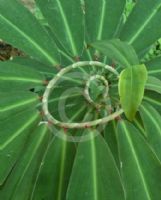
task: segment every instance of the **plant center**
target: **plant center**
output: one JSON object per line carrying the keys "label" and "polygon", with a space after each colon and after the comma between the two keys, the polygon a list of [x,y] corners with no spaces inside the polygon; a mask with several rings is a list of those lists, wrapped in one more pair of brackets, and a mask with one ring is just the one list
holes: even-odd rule
{"label": "plant center", "polygon": [[[49,99],[52,93],[56,88],[60,90],[65,86],[61,87],[62,80],[66,79],[76,83],[80,84],[80,80],[82,80],[82,87],[74,87],[70,89],[66,83],[65,84],[67,87],[66,91],[64,91],[64,95],[68,94],[69,99],[70,97],[70,102],[67,107],[70,112],[70,110],[75,111],[69,108],[74,104],[72,97],[74,97],[68,93],[74,90],[82,93],[82,98],[80,96],[75,103],[79,104],[79,99],[83,98],[87,103],[85,104],[90,104],[92,108],[96,111],[101,110],[102,106],[105,111],[107,111],[111,107],[111,103],[109,95],[109,85],[108,81],[105,76],[98,73],[94,75],[90,73],[89,74],[82,68],[87,67],[91,70],[93,66],[111,73],[118,79],[119,73],[112,67],[100,62],[94,61],[82,61],[73,64],[64,68],[56,74],[52,80],[49,83],[44,93],[42,103],[42,108],[45,115],[44,120],[50,122],[53,126],[57,126],[63,128],[71,128],[69,129],[78,128],[84,128],[88,126],[92,127],[98,125],[107,123],[109,121],[114,119],[124,112],[119,108],[113,113],[104,111],[105,115],[98,115],[103,118],[99,118],[91,120],[86,120],[86,118],[81,122],[72,122],[71,118],[75,117],[76,113],[73,117],[71,117],[69,121],[62,121],[56,118],[57,114],[52,115],[49,111],[48,107]],[[82,73],[85,80],[80,79],[78,73],[72,74],[76,70],[80,70]],[[59,104],[59,112],[63,106]],[[60,113],[62,114],[63,110]],[[89,108],[90,106],[86,107]],[[82,92],[81,91],[82,88]]]}

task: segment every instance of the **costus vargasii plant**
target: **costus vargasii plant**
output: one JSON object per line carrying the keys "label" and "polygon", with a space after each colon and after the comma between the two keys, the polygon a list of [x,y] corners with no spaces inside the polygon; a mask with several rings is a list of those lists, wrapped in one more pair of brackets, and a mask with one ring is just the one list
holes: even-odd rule
{"label": "costus vargasii plant", "polygon": [[12,45],[23,53],[22,55],[0,63],[0,199],[5,200],[161,200],[161,56],[157,55],[150,57],[149,53],[161,36],[160,22],[161,18],[161,0],[139,0],[135,1],[113,0],[35,0],[36,7],[40,15],[36,15],[25,7],[20,0],[0,0],[0,39]]}

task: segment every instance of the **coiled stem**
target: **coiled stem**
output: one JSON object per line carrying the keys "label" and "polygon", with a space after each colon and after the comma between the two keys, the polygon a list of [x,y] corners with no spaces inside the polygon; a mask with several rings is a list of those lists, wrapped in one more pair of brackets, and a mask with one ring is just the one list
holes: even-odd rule
{"label": "coiled stem", "polygon": [[[48,100],[51,93],[53,91],[56,84],[63,75],[69,72],[73,69],[81,67],[90,66],[95,66],[103,68],[113,73],[118,78],[119,78],[119,74],[115,69],[110,66],[100,62],[96,61],[81,61],[68,66],[64,68],[49,82],[43,95],[42,104],[42,109],[44,113],[45,117],[44,117],[46,121],[51,122],[49,123],[60,127],[63,128],[71,129],[76,128],[82,128],[95,126],[100,124],[104,124],[116,118],[122,114],[124,110],[120,109],[119,109],[115,112],[103,118],[91,121],[84,122],[78,123],[74,123],[70,122],[68,123],[62,122],[54,118],[50,113],[48,109]],[[92,98],[90,97],[89,92],[89,86],[91,81],[95,79],[98,79],[102,81],[105,86],[106,90],[102,97],[106,98],[108,96],[108,92],[109,88],[108,81],[101,75],[92,75],[86,83],[84,91],[84,95],[87,101],[92,104],[97,108],[99,108],[101,105],[94,102]]]}

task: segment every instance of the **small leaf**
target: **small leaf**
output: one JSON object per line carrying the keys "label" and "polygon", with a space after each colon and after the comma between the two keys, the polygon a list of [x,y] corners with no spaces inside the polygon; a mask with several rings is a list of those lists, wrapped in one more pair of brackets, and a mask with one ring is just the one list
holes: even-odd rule
{"label": "small leaf", "polygon": [[119,84],[119,92],[121,105],[124,111],[126,116],[129,120],[133,120],[135,116],[135,114],[141,102],[144,95],[144,89],[147,78],[147,71],[145,65],[134,65],[136,66],[129,67],[123,70],[120,75]]}
{"label": "small leaf", "polygon": [[105,55],[110,59],[111,59],[115,62],[119,63],[123,68],[128,67],[132,65],[136,65],[139,64],[139,61],[135,51],[132,46],[129,45],[125,42],[123,42],[118,39],[114,39],[110,40],[102,41],[97,41],[91,44],[91,45],[99,51],[101,52]]}

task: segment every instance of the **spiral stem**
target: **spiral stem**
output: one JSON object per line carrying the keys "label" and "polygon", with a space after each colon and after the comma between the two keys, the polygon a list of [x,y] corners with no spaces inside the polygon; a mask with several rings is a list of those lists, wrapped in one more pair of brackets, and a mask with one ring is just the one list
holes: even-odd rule
{"label": "spiral stem", "polygon": [[[100,124],[104,124],[116,118],[122,114],[123,112],[122,108],[115,112],[110,115],[103,118],[92,121],[85,122],[79,123],[65,123],[60,121],[56,119],[49,113],[48,106],[48,100],[51,93],[59,79],[64,76],[64,74],[68,73],[69,72],[73,69],[81,67],[90,66],[95,66],[103,68],[111,72],[118,77],[119,77],[119,73],[113,68],[110,66],[100,62],[96,61],[81,61],[68,66],[59,71],[57,75],[49,82],[43,95],[42,102],[42,109],[44,113],[45,117],[44,117],[46,121],[51,122],[49,123],[60,127],[63,128],[71,129],[76,128],[82,128],[96,126]],[[108,95],[109,85],[108,87],[108,82],[103,76],[99,75],[95,75],[90,77],[86,84],[84,92],[84,95],[88,102],[89,102],[95,105],[96,106],[98,106],[91,98],[89,94],[89,86],[91,81],[95,79],[100,79],[104,84],[106,88],[106,93],[105,91],[104,97],[107,97]]]}
{"label": "spiral stem", "polygon": [[90,84],[92,81],[97,79],[102,81],[104,84],[106,89],[103,95],[103,97],[105,100],[108,96],[109,87],[108,82],[103,76],[99,75],[94,75],[93,77],[92,75],[86,83],[85,89],[84,92],[84,96],[87,101],[91,104],[94,105],[98,110],[102,105],[97,103],[96,104],[90,96],[89,91]]}

